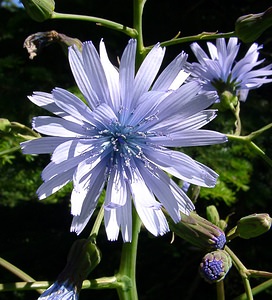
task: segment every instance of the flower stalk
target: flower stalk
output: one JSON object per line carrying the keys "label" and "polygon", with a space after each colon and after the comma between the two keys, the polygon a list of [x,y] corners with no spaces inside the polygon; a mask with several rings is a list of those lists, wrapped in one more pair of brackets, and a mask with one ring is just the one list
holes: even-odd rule
{"label": "flower stalk", "polygon": [[138,298],[136,282],[136,261],[137,255],[138,239],[141,225],[141,221],[135,209],[133,209],[133,218],[132,239],[132,243],[124,243],[122,249],[120,265],[118,274],[116,275],[118,279],[126,283],[125,288],[122,286],[117,288],[118,295],[120,300],[137,300]]}
{"label": "flower stalk", "polygon": [[70,14],[63,13],[53,12],[51,18],[52,19],[64,19],[73,20],[84,21],[93,22],[97,24],[95,25],[102,26],[118,31],[119,31],[131,37],[131,38],[135,38],[137,37],[137,33],[135,29],[129,27],[119,23],[102,18],[91,16],[86,15]]}

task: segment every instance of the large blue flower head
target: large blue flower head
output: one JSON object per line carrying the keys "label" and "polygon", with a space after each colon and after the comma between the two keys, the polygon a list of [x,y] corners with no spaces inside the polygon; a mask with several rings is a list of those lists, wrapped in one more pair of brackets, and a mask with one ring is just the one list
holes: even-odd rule
{"label": "large blue flower head", "polygon": [[271,82],[272,79],[266,77],[272,75],[272,64],[256,69],[257,66],[261,65],[264,61],[264,59],[258,61],[259,51],[262,47],[255,43],[249,48],[244,57],[237,61],[237,56],[239,51],[240,45],[237,38],[231,37],[227,44],[224,38],[216,39],[216,45],[208,41],[207,44],[210,56],[208,56],[202,48],[196,43],[191,44],[191,48],[195,55],[199,63],[192,63],[189,71],[203,83],[203,89],[207,91],[217,91],[219,95],[225,91],[228,91],[237,96],[240,101],[245,101],[247,97],[249,90],[257,88],[263,84]]}
{"label": "large blue flower head", "polygon": [[36,92],[28,99],[51,112],[57,116],[41,116],[33,119],[33,129],[48,136],[22,143],[23,152],[31,154],[52,153],[51,161],[42,173],[43,183],[37,192],[40,199],[47,197],[58,190],[69,182],[73,180],[73,189],[71,197],[71,211],[74,216],[72,223],[71,230],[79,234],[84,228],[96,208],[101,192],[105,187],[104,218],[108,240],[117,240],[120,228],[124,242],[131,241],[132,235],[132,204],[146,228],[155,236],[163,234],[169,230],[168,224],[161,209],[162,205],[175,222],[180,221],[180,212],[187,214],[195,207],[183,191],[166,173],[190,183],[206,187],[213,187],[218,176],[214,171],[179,151],[172,150],[167,147],[180,147],[208,145],[227,141],[225,135],[212,131],[199,129],[215,117],[215,110],[204,110],[215,102],[215,95],[200,94],[201,86],[197,81],[181,85],[188,75],[182,70],[188,55],[181,53],[157,76],[163,60],[165,50],[158,44],[153,47],[135,73],[136,40],[130,40],[120,60],[119,70],[113,66],[108,58],[104,43],[101,41],[99,54],[91,42],[85,42],[81,52],[75,47],[69,48],[69,59],[72,71],[78,86],[86,101],[82,101],[77,97],[64,89],[56,88],[50,93]]}

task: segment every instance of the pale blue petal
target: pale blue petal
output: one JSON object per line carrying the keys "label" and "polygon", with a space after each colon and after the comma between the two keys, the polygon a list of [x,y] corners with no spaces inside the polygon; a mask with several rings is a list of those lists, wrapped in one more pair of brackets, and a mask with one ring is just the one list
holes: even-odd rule
{"label": "pale blue petal", "polygon": [[119,78],[119,73],[116,67],[112,65],[108,57],[104,42],[102,40],[100,43],[100,56],[102,65],[105,71],[105,73],[108,85],[110,95],[110,99],[112,100],[111,106],[116,113],[120,108],[120,99]]}
{"label": "pale blue petal", "polygon": [[131,113],[129,117],[126,122],[128,125],[133,126],[140,125],[141,123],[145,123],[150,121],[151,119],[155,117],[157,112],[156,108],[161,101],[167,96],[167,93],[158,91],[151,91],[142,95],[138,105],[137,106]]}
{"label": "pale blue petal", "polygon": [[[180,208],[182,204],[182,212],[187,213],[195,208],[191,201],[181,189],[174,185],[170,178],[162,171],[158,167],[151,165],[151,164],[147,167],[139,163],[138,166],[144,179],[152,191],[165,208],[173,220],[177,223],[180,219]],[[174,189],[177,193],[172,193]]]}
{"label": "pale blue petal", "polygon": [[124,170],[122,170],[122,166],[113,166],[110,173],[108,177],[107,187],[106,192],[105,203],[104,205],[105,209],[109,209],[114,208],[121,206],[122,206],[126,203],[128,199],[128,195],[126,182],[127,178],[126,178]]}
{"label": "pale blue petal", "polygon": [[143,206],[138,203],[138,202],[134,200],[134,204],[137,212],[145,227],[149,232],[155,236],[162,235],[163,235],[169,231],[169,227],[166,219],[161,209],[152,208]]}
{"label": "pale blue petal", "polygon": [[75,137],[73,138],[86,137],[87,134],[88,136],[88,129],[83,127],[81,124],[74,123],[61,118],[56,117],[44,116],[39,116],[41,117],[37,117],[33,118],[32,125],[34,129],[40,133],[47,135],[63,137]]}
{"label": "pale blue petal", "polygon": [[99,126],[101,130],[108,128],[114,123],[118,123],[118,119],[116,115],[110,106],[105,103],[103,103],[97,107],[93,113],[93,117],[97,125],[98,126]]}
{"label": "pale blue petal", "polygon": [[[140,126],[139,130],[143,131],[148,130],[152,131],[154,126],[155,129],[160,123],[172,118],[176,115],[180,118],[186,118],[196,114],[200,111],[208,107],[214,103],[216,99],[216,94],[212,93],[208,94],[200,94],[196,95],[191,91],[191,87],[197,89],[197,82],[192,82],[184,85],[176,91],[162,101],[156,108],[158,112],[152,123],[147,124]],[[184,93],[179,91],[184,87],[186,87]]]}
{"label": "pale blue petal", "polygon": [[134,81],[135,71],[135,65],[136,47],[137,43],[135,39],[131,39],[126,47],[121,58],[120,65],[120,73],[119,77],[120,83],[120,92],[122,104],[125,110],[129,111],[133,94]]}
{"label": "pale blue petal", "polygon": [[75,170],[75,167],[70,169],[55,176],[49,180],[45,182],[38,188],[37,193],[38,196],[40,200],[44,199],[52,194],[56,192],[72,180],[73,174]]}
{"label": "pale blue petal", "polygon": [[164,56],[165,50],[165,48],[161,48],[159,44],[156,44],[148,54],[141,65],[137,73],[135,78],[133,98],[132,103],[132,107],[136,107],[138,103],[138,99],[140,99],[141,95],[149,90],[159,70]]}
{"label": "pale blue petal", "polygon": [[20,145],[24,154],[43,154],[52,153],[55,149],[57,147],[61,144],[69,140],[71,138],[55,137],[41,137],[43,138],[39,138],[32,140],[20,143]]}
{"label": "pale blue petal", "polygon": [[[109,241],[116,241],[118,238],[120,230],[120,225],[118,221],[117,214],[117,210],[118,208],[113,208],[109,209],[105,209],[104,212],[104,220],[107,237]],[[120,208],[118,209],[122,209],[124,207]]]}
{"label": "pale blue petal", "polygon": [[205,187],[214,187],[218,176],[215,172],[208,168],[204,168],[197,162],[191,158],[187,155],[181,152],[164,149],[153,148],[153,151],[147,148],[143,150],[148,160],[167,172],[178,178],[193,184],[198,185]]}
{"label": "pale blue petal", "polygon": [[59,163],[65,160],[68,160],[73,157],[80,156],[84,156],[87,152],[89,156],[89,157],[96,156],[102,152],[103,150],[103,138],[99,139],[94,139],[90,138],[88,139],[75,139],[67,141],[59,145],[55,150],[52,155],[51,160],[56,163]]}
{"label": "pale blue petal", "polygon": [[47,181],[56,176],[70,169],[76,170],[75,169],[79,163],[88,158],[88,153],[83,156],[81,156],[73,157],[68,160],[63,161],[59,163],[51,162],[43,169],[41,176],[44,181]]}
{"label": "pale blue petal", "polygon": [[38,106],[47,110],[57,115],[61,114],[63,112],[55,103],[52,94],[43,92],[33,92],[32,96],[28,96],[28,99],[32,102]]}
{"label": "pale blue petal", "polygon": [[189,117],[184,118],[182,115],[175,115],[172,117],[163,121],[164,122],[159,122],[154,126],[152,126],[152,131],[154,131],[159,135],[165,135],[169,135],[175,132],[179,132],[185,130],[191,130],[198,129],[204,126],[214,119],[216,116],[216,110],[204,110]]}
{"label": "pale blue petal", "polygon": [[190,46],[193,52],[200,64],[205,64],[205,59],[209,59],[209,58],[203,49],[195,42],[190,45]]}
{"label": "pale blue petal", "polygon": [[74,47],[69,47],[69,51],[68,55],[70,66],[76,82],[81,92],[87,101],[91,109],[93,109],[100,104],[100,100],[99,100],[97,95],[93,89],[91,85],[90,81],[86,73],[84,64],[83,63],[82,53],[78,50],[76,46],[72,46]]}
{"label": "pale blue petal", "polygon": [[184,66],[186,62],[188,55],[183,52],[182,52],[166,67],[156,80],[152,88],[153,91],[168,91],[173,82],[176,78]]}
{"label": "pale blue petal", "polygon": [[112,100],[111,102],[110,95],[108,85],[106,77],[105,72],[101,63],[100,58],[96,49],[91,41],[87,41],[89,42],[84,42],[83,45],[82,54],[85,71],[97,96],[99,100],[100,104],[105,103],[106,103],[111,106]]}
{"label": "pale blue petal", "polygon": [[105,226],[108,239],[108,240],[113,241],[117,240],[121,228],[122,237],[124,242],[131,242],[132,240],[132,202],[130,198],[130,194],[128,193],[127,196],[128,201],[122,206],[117,208],[105,209],[104,214]]}
{"label": "pale blue petal", "polygon": [[127,188],[128,193],[127,198],[129,200],[127,200],[125,205],[121,207],[116,209],[117,211],[117,218],[119,221],[120,226],[121,230],[122,237],[124,242],[132,242],[132,202],[130,196],[131,196],[128,189]]}
{"label": "pale blue petal", "polygon": [[77,215],[74,215],[73,220],[71,226],[71,231],[80,234],[88,222],[96,208],[98,201],[100,195],[104,187],[105,181],[105,168],[106,166],[102,160],[102,165],[98,165],[92,169],[92,173],[86,182],[89,182],[85,189],[81,189],[73,191],[73,198],[71,199],[73,208],[73,212],[81,213]]}
{"label": "pale blue petal", "polygon": [[130,174],[128,174],[128,182],[130,189],[131,193],[135,203],[137,203],[137,205],[146,207],[150,207],[154,209],[158,209],[162,206],[161,205],[155,198],[152,192],[147,185],[138,169],[139,168],[134,167],[130,169]]}
{"label": "pale blue petal", "polygon": [[67,91],[63,89],[57,88],[52,91],[52,92],[56,105],[59,107],[69,115],[71,115],[76,119],[84,121],[88,123],[91,123],[92,119],[93,119],[92,112],[86,104],[84,103],[77,97],[73,94],[68,91]]}
{"label": "pale blue petal", "polygon": [[187,130],[178,132],[171,133],[167,136],[156,136],[147,138],[146,141],[151,143],[153,145],[171,147],[180,147],[199,146],[203,146],[215,144],[223,143],[227,141],[227,137],[223,134],[219,133],[215,131],[205,130]]}

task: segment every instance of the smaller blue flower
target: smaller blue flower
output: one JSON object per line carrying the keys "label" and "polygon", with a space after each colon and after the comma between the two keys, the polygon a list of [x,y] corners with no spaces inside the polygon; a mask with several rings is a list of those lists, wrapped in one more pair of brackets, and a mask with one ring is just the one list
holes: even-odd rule
{"label": "smaller blue flower", "polygon": [[207,282],[211,283],[218,282],[224,279],[225,277],[232,265],[232,261],[228,253],[224,250],[219,250],[218,248],[218,250],[208,253],[204,256],[201,263],[200,264],[200,274]]}
{"label": "smaller blue flower", "polygon": [[224,91],[228,91],[239,98],[240,101],[245,101],[247,97],[249,90],[257,88],[264,84],[272,81],[272,79],[266,77],[272,75],[272,64],[256,69],[256,67],[264,63],[265,59],[259,60],[258,61],[259,51],[262,47],[256,43],[252,44],[242,59],[237,60],[237,56],[239,51],[240,45],[237,38],[230,38],[227,44],[224,38],[220,38],[216,40],[216,45],[209,42],[207,44],[210,56],[208,56],[202,48],[196,43],[191,44],[191,48],[195,55],[198,61],[188,65],[189,70],[194,79],[197,77],[203,84],[203,89],[206,91],[217,91],[219,98]]}
{"label": "smaller blue flower", "polygon": [[77,300],[79,299],[79,295],[77,291],[77,289],[75,285],[66,280],[65,282],[61,282],[57,281],[50,286],[38,299],[39,300]]}

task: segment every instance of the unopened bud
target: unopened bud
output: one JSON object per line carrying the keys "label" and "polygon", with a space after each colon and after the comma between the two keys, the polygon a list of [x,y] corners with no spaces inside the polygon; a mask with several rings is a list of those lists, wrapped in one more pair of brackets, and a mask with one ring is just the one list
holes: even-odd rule
{"label": "unopened bud", "polygon": [[189,216],[185,215],[186,214],[181,214],[181,221],[175,224],[169,217],[169,224],[170,228],[175,234],[194,245],[200,248],[208,251],[218,249],[223,249],[226,242],[226,238],[224,232],[219,228],[215,225],[200,216],[196,212],[191,212]]}
{"label": "unopened bud", "polygon": [[272,26],[272,7],[270,7],[264,12],[256,14],[251,14],[239,17],[236,22],[235,25],[235,32],[238,38],[242,40],[243,42],[248,43],[254,42],[265,30],[271,26]]}
{"label": "unopened bud", "polygon": [[75,282],[79,290],[81,288],[82,282],[86,279],[89,274],[99,263],[101,259],[101,254],[96,244],[86,239],[81,239],[76,241],[75,241],[71,248],[67,259],[67,263],[64,269],[61,273],[58,278],[59,281],[63,281],[68,278]]}
{"label": "unopened bud", "polygon": [[199,268],[200,274],[207,282],[212,283],[218,282],[224,279],[224,278],[230,269],[232,265],[232,261],[230,256],[226,251],[222,250],[217,250],[206,254],[203,258]]}
{"label": "unopened bud", "polygon": [[0,131],[7,132],[9,132],[11,129],[11,124],[9,120],[4,118],[0,118]]}
{"label": "unopened bud", "polygon": [[92,241],[85,239],[82,239],[75,241],[71,248],[67,259],[67,263],[65,267],[58,277],[56,282],[51,285],[37,300],[61,300],[66,299],[77,300],[80,289],[81,291],[82,284],[89,274],[99,263],[101,259],[101,255],[100,251],[96,245]]}
{"label": "unopened bud", "polygon": [[239,236],[240,238],[247,239],[253,238],[261,235],[267,232],[271,227],[271,218],[268,214],[264,213],[261,213],[257,214],[257,213],[242,218],[237,222],[237,226],[236,226],[228,233],[228,237],[229,239],[233,239],[235,237]]}
{"label": "unopened bud", "polygon": [[42,22],[48,19],[50,19],[54,11],[55,7],[55,1],[53,0],[21,0],[25,8],[28,15],[34,20],[38,22]]}
{"label": "unopened bud", "polygon": [[220,94],[219,93],[220,101],[220,108],[222,108],[222,110],[226,110],[231,109],[236,106],[238,102],[238,97],[234,94],[236,93],[232,92],[226,90]]}
{"label": "unopened bud", "polygon": [[207,218],[209,221],[217,226],[218,226],[218,225],[220,221],[220,217],[217,209],[216,206],[212,205],[210,205],[206,207],[206,212]]}

